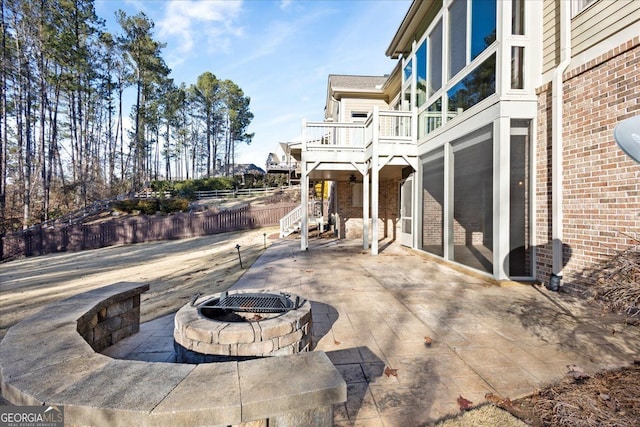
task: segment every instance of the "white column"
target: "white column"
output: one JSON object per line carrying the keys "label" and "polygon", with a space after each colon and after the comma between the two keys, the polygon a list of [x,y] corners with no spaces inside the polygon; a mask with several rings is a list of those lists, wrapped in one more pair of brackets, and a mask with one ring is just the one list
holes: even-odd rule
{"label": "white column", "polygon": [[301,166],[301,209],[302,213],[301,222],[301,229],[300,233],[301,237],[301,250],[303,251],[308,249],[308,223],[309,181],[306,157],[306,120],[303,120],[302,125],[302,143]]}
{"label": "white column", "polygon": [[378,255],[378,222],[379,200],[379,155],[378,151],[379,125],[379,107],[375,105],[373,110],[372,133],[372,148],[371,171],[371,179],[372,183],[371,194],[371,205],[372,231],[371,254],[374,255]]}
{"label": "white column", "polygon": [[500,280],[508,279],[509,272],[507,262],[509,251],[510,206],[510,117],[500,117],[494,121],[493,130],[494,157],[493,166],[493,268],[494,278]]}
{"label": "white column", "polygon": [[453,169],[454,165],[453,152],[451,145],[447,142],[444,146],[444,189],[443,224],[443,257],[448,260],[454,260],[454,241],[453,224],[454,218],[453,211],[454,207],[453,194],[453,182],[454,174]]}
{"label": "white column", "polygon": [[368,249],[370,244],[369,239],[369,226],[370,220],[369,216],[370,202],[370,187],[369,178],[370,178],[368,166],[365,164],[365,171],[363,177],[363,242],[363,248]]}

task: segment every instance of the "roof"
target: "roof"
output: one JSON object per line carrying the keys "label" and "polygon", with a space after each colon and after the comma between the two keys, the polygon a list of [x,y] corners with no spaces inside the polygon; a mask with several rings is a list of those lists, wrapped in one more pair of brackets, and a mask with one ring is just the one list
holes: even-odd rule
{"label": "roof", "polygon": [[382,76],[372,76],[350,75],[342,75],[330,74],[328,83],[330,88],[334,90],[351,91],[360,91],[375,92],[382,91],[383,86],[388,79],[388,75]]}
{"label": "roof", "polygon": [[331,116],[330,107],[332,102],[340,99],[344,96],[354,96],[361,97],[364,95],[369,98],[384,98],[384,92],[385,84],[389,77],[388,75],[380,76],[344,75],[330,74],[328,79],[327,92],[325,106],[325,119]]}
{"label": "roof", "polygon": [[389,46],[386,51],[386,55],[394,59],[401,57],[405,53],[410,52],[410,46],[415,37],[420,35],[420,27],[424,25],[423,21],[429,17],[433,17],[435,12],[432,8],[441,6],[443,1],[431,0],[414,0],[407,12],[402,22],[396,32]]}
{"label": "roof", "polygon": [[263,169],[259,167],[254,164],[236,164],[233,169],[236,175],[241,173],[246,174],[259,174],[263,175],[266,173]]}

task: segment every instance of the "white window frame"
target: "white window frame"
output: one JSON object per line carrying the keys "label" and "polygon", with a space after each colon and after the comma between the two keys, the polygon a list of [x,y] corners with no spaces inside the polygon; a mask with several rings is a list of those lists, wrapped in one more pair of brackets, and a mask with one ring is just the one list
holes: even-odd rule
{"label": "white window frame", "polygon": [[584,10],[589,7],[597,1],[598,0],[571,0],[571,16],[572,18],[576,16]]}

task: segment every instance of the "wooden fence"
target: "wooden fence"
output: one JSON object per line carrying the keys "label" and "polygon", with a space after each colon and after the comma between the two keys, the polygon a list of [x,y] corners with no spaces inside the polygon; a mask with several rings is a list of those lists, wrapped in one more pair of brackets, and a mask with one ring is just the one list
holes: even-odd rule
{"label": "wooden fence", "polygon": [[113,219],[97,224],[79,224],[60,226],[38,226],[2,237],[0,259],[4,261],[25,256],[34,256],[60,252],[71,252],[123,244],[130,244],[154,241],[179,239],[209,235],[232,231],[278,225],[280,218],[296,207],[296,204],[280,204],[276,206],[258,207],[247,206],[215,213],[211,211],[188,213],[181,213],[164,216],[150,216],[142,215],[126,219]]}

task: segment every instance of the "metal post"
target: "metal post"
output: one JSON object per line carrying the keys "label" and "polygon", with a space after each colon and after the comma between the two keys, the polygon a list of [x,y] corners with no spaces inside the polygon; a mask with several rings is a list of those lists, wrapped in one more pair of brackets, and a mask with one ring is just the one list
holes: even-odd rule
{"label": "metal post", "polygon": [[263,232],[264,240],[264,248],[266,251],[266,235],[268,234],[264,233]]}
{"label": "metal post", "polygon": [[238,244],[234,247],[237,249],[239,260],[241,270],[242,269],[243,269],[242,261],[240,251],[240,247],[242,247]]}

